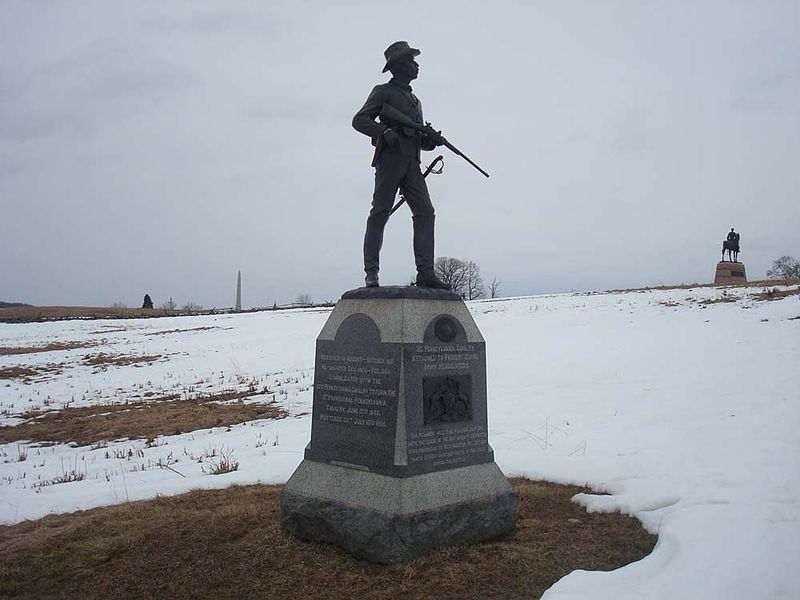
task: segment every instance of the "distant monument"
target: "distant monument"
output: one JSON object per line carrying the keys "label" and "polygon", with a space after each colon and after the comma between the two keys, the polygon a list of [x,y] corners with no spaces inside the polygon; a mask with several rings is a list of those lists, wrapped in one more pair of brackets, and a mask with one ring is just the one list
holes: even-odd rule
{"label": "distant monument", "polygon": [[241,272],[239,269],[237,276],[236,300],[235,303],[235,312],[241,312],[242,308],[241,303]]}
{"label": "distant monument", "polygon": [[[732,227],[722,245],[722,260],[717,264],[714,282],[715,285],[735,285],[747,282],[745,266],[737,260],[740,249],[740,234]],[[728,261],[725,260],[726,251],[728,254]]]}
{"label": "distant monument", "polygon": [[143,301],[142,309],[153,309],[153,303],[151,298],[149,294],[145,294]]}
{"label": "distant monument", "polygon": [[336,544],[360,558],[386,564],[406,562],[436,547],[487,540],[514,530],[518,506],[511,486],[497,465],[488,440],[485,342],[463,299],[453,292],[417,286],[363,287],[344,293],[317,338],[311,437],[303,461],[284,487],[281,499],[282,527],[301,538]]}

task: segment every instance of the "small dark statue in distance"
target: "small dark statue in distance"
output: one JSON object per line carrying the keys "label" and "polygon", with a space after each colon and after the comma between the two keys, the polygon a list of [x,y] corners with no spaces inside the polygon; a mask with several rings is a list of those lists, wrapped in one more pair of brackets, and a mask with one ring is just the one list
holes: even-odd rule
{"label": "small dark statue in distance", "polygon": [[[354,116],[352,123],[356,130],[370,137],[375,148],[372,166],[376,168],[375,183],[372,205],[367,221],[363,250],[366,287],[378,287],[379,258],[384,232],[398,188],[411,210],[413,222],[413,247],[417,273],[416,286],[450,290],[450,285],[440,280],[434,272],[434,226],[435,214],[426,183],[420,168],[420,150],[431,150],[445,143],[440,133],[424,126],[421,103],[411,90],[410,82],[418,77],[419,66],[415,59],[421,52],[402,40],[390,45],[384,53],[386,63],[383,72],[390,71],[393,77],[386,83],[375,86],[364,105]],[[394,118],[386,117],[387,108],[394,111]]]}
{"label": "small dark statue in distance", "polygon": [[728,251],[728,256],[731,262],[738,262],[738,254],[740,250],[740,234],[733,229],[732,227],[726,238],[723,242],[722,251],[722,261],[725,262],[725,252]]}

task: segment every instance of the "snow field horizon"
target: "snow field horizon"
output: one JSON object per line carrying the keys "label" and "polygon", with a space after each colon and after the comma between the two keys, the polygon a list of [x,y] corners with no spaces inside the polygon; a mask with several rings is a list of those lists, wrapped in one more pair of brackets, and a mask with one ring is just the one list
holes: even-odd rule
{"label": "snow field horizon", "polygon": [[[776,286],[793,294],[771,301],[757,299],[754,288],[711,288],[558,294],[475,301],[467,304],[487,342],[489,437],[498,464],[507,475],[582,485],[612,495],[580,494],[573,500],[591,511],[618,511],[635,516],[660,539],[652,555],[611,573],[572,572],[547,592],[544,598],[790,598],[800,584],[796,561],[800,524],[800,412],[796,371],[800,360],[800,297],[795,286]],[[287,419],[255,421],[146,440],[121,440],[80,447],[18,443],[0,444],[0,521],[7,523],[198,488],[216,488],[238,483],[284,483],[297,465],[309,438],[315,339],[330,310],[309,310],[112,321],[77,321],[0,325],[0,347],[31,346],[50,343],[92,341],[93,347],[0,357],[0,366],[38,367],[63,362],[62,371],[24,380],[0,380],[0,425],[15,425],[26,410],[100,405],[141,399],[145,391],[174,392],[193,386],[212,391],[260,377],[282,392],[271,398],[290,414]],[[100,351],[115,354],[162,356],[163,360],[99,369],[82,363],[83,356]],[[238,470],[220,475],[208,475],[209,462],[224,448],[239,464]],[[80,479],[35,486],[73,473],[84,474]],[[256,394],[247,401],[265,401]]]}

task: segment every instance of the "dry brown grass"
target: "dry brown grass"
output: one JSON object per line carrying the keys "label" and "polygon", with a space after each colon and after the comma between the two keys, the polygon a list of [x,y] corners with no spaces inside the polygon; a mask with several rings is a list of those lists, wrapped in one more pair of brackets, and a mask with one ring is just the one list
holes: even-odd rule
{"label": "dry brown grass", "polygon": [[[98,353],[85,355],[81,361],[84,365],[95,367],[95,370],[105,370],[110,366],[124,366],[150,364],[157,361],[166,359],[166,355],[139,355]],[[67,363],[50,363],[42,365],[0,367],[0,379],[19,379],[26,383],[35,378],[50,375],[55,375],[62,372]],[[30,350],[34,352],[41,352],[40,347],[32,347],[30,348],[12,348],[20,350]],[[9,354],[23,354],[23,352],[9,352]],[[88,344],[84,348],[96,344]]]}
{"label": "dry brown grass", "polygon": [[405,600],[439,598],[470,599],[537,598],[560,578],[575,569],[612,570],[650,554],[657,538],[645,532],[638,520],[618,514],[588,513],[569,499],[582,488],[514,478],[513,483],[520,500],[520,519],[516,533],[494,542],[435,551],[404,566],[381,566],[359,561],[337,548],[300,541],[284,534],[279,527],[279,487],[258,485],[203,491],[40,519],[0,528],[0,596],[34,598],[221,598],[308,599],[401,598]]}
{"label": "dry brown grass", "polygon": [[184,329],[176,328],[177,329],[159,331],[147,333],[143,335],[148,336],[164,335],[168,334],[189,332],[196,331],[203,331],[215,329],[219,328],[215,326],[200,326],[202,327],[188,328]]}
{"label": "dry brown grass", "polygon": [[[758,301],[767,301],[776,300],[796,295],[800,295],[800,288],[784,289],[780,289],[777,287],[772,287],[764,290],[758,293],[749,293],[747,298]],[[715,298],[701,300],[698,304],[707,305],[730,302],[735,302],[741,298],[731,295],[727,295],[724,291],[722,296]]]}
{"label": "dry brown grass", "polygon": [[44,345],[24,347],[0,347],[0,356],[12,355],[16,355],[46,352],[87,348],[96,346],[99,342],[81,341],[74,341],[72,342],[55,342]]}
{"label": "dry brown grass", "polygon": [[[80,446],[127,437],[133,439],[154,439],[159,436],[177,434],[215,427],[222,427],[258,419],[281,419],[289,414],[278,405],[236,402],[253,394],[249,391],[240,392],[231,390],[190,399],[176,399],[175,395],[143,402],[74,408],[70,407],[57,411],[35,411],[21,415],[28,421],[16,426],[0,427],[0,444],[26,440],[37,442],[72,442]],[[218,402],[231,402],[224,405]]]}
{"label": "dry brown grass", "polygon": [[83,365],[101,367],[114,366],[127,366],[142,363],[152,363],[164,359],[165,355],[137,355],[99,353],[86,355],[83,359]]}
{"label": "dry brown grass", "polygon": [[29,307],[12,307],[0,309],[0,322],[32,322],[68,319],[110,319],[133,318],[164,316],[173,316],[179,312],[160,309],[113,308],[99,307],[82,307],[60,306],[37,307],[31,306]]}
{"label": "dry brown grass", "polygon": [[[704,306],[712,305],[722,303],[733,303],[740,300],[749,299],[757,301],[765,301],[776,300],[796,295],[800,295],[800,288],[786,289],[780,289],[777,287],[772,287],[757,293],[750,292],[743,296],[729,295],[724,290],[722,296],[712,298],[700,299],[688,298],[686,302],[695,303]],[[683,305],[678,301],[659,301],[658,304],[667,307],[675,307]],[[747,287],[762,287],[761,283],[751,282]]]}
{"label": "dry brown grass", "polygon": [[777,300],[794,295],[800,295],[800,288],[790,289],[778,289],[777,287],[773,287],[753,296],[755,299],[765,301]]}
{"label": "dry brown grass", "polygon": [[702,287],[757,287],[783,285],[800,285],[800,279],[772,280],[769,279],[765,280],[754,280],[741,283],[737,283],[734,285],[716,285],[712,283],[701,283],[681,284],[654,286],[635,288],[627,288],[606,290],[606,293],[637,292],[656,291],[684,289],[690,289]]}
{"label": "dry brown grass", "polygon": [[190,311],[179,310],[127,308],[93,307],[58,306],[41,307],[33,306],[15,307],[0,308],[0,322],[34,322],[75,319],[116,319],[139,318],[209,314],[216,314],[214,309]]}
{"label": "dry brown grass", "polygon": [[[84,355],[81,360],[83,365],[95,367],[95,371],[105,370],[110,366],[127,366],[134,365],[139,366],[167,359],[167,355],[143,355],[100,353]],[[0,367],[0,379],[20,379],[27,383],[38,377],[60,374],[67,365],[66,361],[61,363],[50,363],[42,365]],[[6,350],[24,350],[30,352],[43,352],[49,350],[41,350],[45,346],[26,348],[2,348]],[[91,342],[81,346],[73,347],[88,347],[97,345]],[[27,352],[8,352],[8,354],[23,354]],[[51,344],[55,346],[62,346],[65,344]],[[60,347],[54,349],[66,349]]]}
{"label": "dry brown grass", "polygon": [[120,326],[113,326],[103,325],[99,330],[87,332],[91,335],[102,335],[110,333],[115,333],[126,332],[130,329],[128,327]]}
{"label": "dry brown grass", "polygon": [[0,367],[0,379],[19,379],[32,377],[38,375],[37,371],[31,368],[15,366],[10,367]]}
{"label": "dry brown grass", "polygon": [[728,303],[737,302],[740,298],[734,296],[730,296],[725,295],[715,298],[709,298],[697,301],[698,300],[693,300],[701,305],[705,306],[722,303]]}
{"label": "dry brown grass", "polygon": [[51,363],[44,365],[37,365],[34,367],[24,367],[18,366],[4,367],[0,367],[0,379],[20,379],[24,381],[29,381],[34,378],[45,375],[54,375],[60,373],[64,365]]}

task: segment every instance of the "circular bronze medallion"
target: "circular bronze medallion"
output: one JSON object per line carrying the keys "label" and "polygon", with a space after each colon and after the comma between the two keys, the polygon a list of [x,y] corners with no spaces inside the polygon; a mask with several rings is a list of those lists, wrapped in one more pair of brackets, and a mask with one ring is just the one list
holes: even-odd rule
{"label": "circular bronze medallion", "polygon": [[451,342],[456,337],[457,331],[456,324],[452,318],[446,316],[438,318],[434,326],[434,331],[437,338],[443,342]]}

